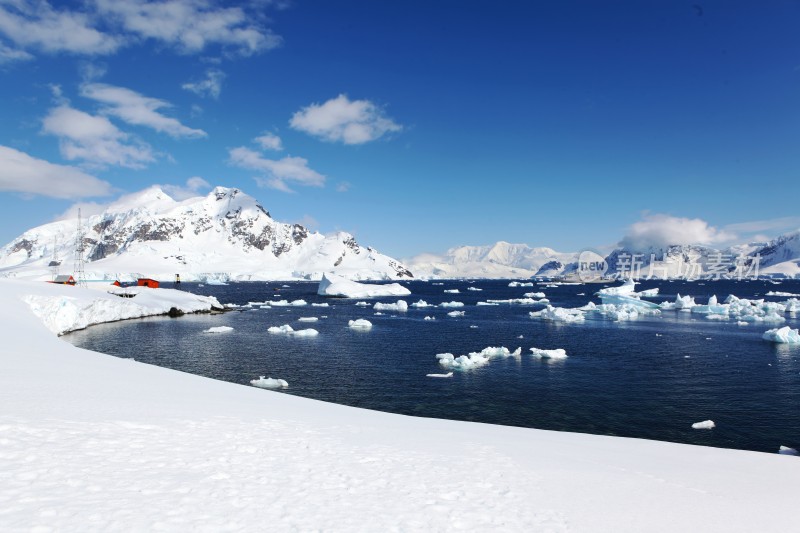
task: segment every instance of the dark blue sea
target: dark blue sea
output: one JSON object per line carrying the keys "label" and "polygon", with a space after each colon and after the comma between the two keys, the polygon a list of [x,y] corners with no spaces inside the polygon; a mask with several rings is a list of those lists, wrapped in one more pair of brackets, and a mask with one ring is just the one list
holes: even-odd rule
{"label": "dark blue sea", "polygon": [[[188,315],[178,318],[158,317],[99,325],[63,337],[83,348],[247,386],[261,375],[284,379],[291,385],[282,393],[394,413],[555,430],[641,438],[775,453],[781,445],[800,449],[800,346],[776,345],[761,339],[762,332],[776,325],[737,325],[736,321],[715,321],[685,312],[663,311],[661,315],[622,323],[598,318],[574,325],[530,319],[528,313],[542,306],[476,306],[478,300],[520,298],[526,292],[545,292],[552,305],[571,308],[600,300],[594,294],[602,284],[512,287],[505,281],[404,282],[413,294],[404,298],[409,304],[421,299],[433,304],[449,301],[465,302],[465,317],[451,318],[445,314],[453,309],[429,308],[376,316],[371,306],[375,301],[391,302],[398,298],[370,299],[370,307],[355,306],[357,300],[323,298],[316,295],[317,283],[244,282],[218,286],[183,283],[183,290],[216,296],[221,302],[242,305],[252,301],[306,299],[308,307],[251,308],[215,315]],[[699,304],[715,293],[721,301],[729,294],[778,302],[787,298],[764,296],[769,290],[800,294],[800,281],[643,282],[636,290],[659,287],[661,293],[650,301],[674,300],[677,293],[693,295]],[[444,372],[434,356],[438,353],[466,354],[489,346],[522,347],[522,357],[493,360],[482,368],[456,373],[449,379],[428,378],[425,374]],[[267,327],[286,324],[296,329],[313,328],[319,331],[318,337],[301,338],[267,333]],[[556,362],[531,358],[529,348],[564,348],[570,357]],[[348,320],[365,317],[374,324],[370,331],[349,330]],[[714,430],[693,430],[692,423],[709,419],[717,423]],[[225,334],[202,333],[212,326],[231,326],[235,331]],[[788,315],[786,324],[797,329],[800,319]],[[297,322],[298,317],[321,317],[316,323]],[[311,303],[327,302],[329,307],[311,307]],[[444,289],[460,289],[458,294],[443,293]]]}

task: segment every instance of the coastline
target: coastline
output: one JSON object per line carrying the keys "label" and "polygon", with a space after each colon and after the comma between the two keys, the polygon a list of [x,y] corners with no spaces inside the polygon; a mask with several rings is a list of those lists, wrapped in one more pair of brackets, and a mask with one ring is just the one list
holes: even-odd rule
{"label": "coastline", "polygon": [[0,317],[5,347],[0,358],[0,499],[0,525],[5,531],[27,530],[37,526],[71,530],[196,529],[200,531],[278,529],[374,530],[395,528],[415,530],[482,529],[577,531],[789,530],[795,525],[793,492],[800,481],[800,463],[793,457],[670,443],[410,417],[336,405],[213,380],[76,348],[58,338],[22,299],[31,296],[58,298],[60,307],[82,289],[33,283],[0,281]]}

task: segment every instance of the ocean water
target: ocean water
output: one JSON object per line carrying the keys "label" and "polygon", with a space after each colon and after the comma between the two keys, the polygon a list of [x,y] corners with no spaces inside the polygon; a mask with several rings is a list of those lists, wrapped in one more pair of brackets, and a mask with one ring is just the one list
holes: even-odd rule
{"label": "ocean water", "polygon": [[[780,445],[800,448],[800,346],[777,345],[761,340],[761,334],[776,325],[737,325],[735,321],[715,321],[687,312],[664,311],[661,315],[622,323],[599,318],[572,325],[531,319],[527,314],[543,306],[475,306],[478,300],[520,298],[526,292],[545,292],[552,305],[571,308],[600,300],[594,294],[602,285],[510,287],[507,281],[406,282],[413,295],[404,298],[409,304],[421,299],[433,304],[450,301],[464,302],[465,317],[447,317],[449,309],[427,308],[375,315],[372,303],[396,301],[398,297],[369,300],[370,307],[355,306],[357,300],[323,298],[316,295],[317,283],[244,282],[218,286],[183,283],[184,290],[217,296],[221,302],[242,305],[253,301],[305,299],[310,305],[299,307],[250,308],[217,315],[188,315],[175,319],[157,317],[99,325],[63,337],[77,346],[246,386],[261,375],[285,379],[291,387],[281,392],[263,391],[267,394],[290,394],[359,407],[404,414],[547,429],[660,440],[776,453]],[[778,302],[787,298],[764,296],[769,290],[800,294],[800,281],[761,281],[643,282],[637,290],[660,287],[660,296],[648,299],[655,302],[674,300],[677,293],[693,295],[699,304],[715,293],[721,301],[729,294]],[[522,357],[493,360],[482,368],[455,373],[451,379],[426,378],[426,374],[445,372],[434,357],[438,353],[466,354],[489,346],[522,347]],[[269,334],[266,328],[288,324],[295,329],[315,328],[320,335],[306,338]],[[531,358],[530,348],[564,348],[570,357],[556,362]],[[374,324],[370,331],[348,329],[349,320],[365,317]],[[711,419],[718,425],[714,430],[694,430],[691,423]],[[228,334],[203,333],[212,326],[234,327]],[[787,316],[786,326],[800,327],[799,318]],[[298,322],[298,317],[320,317],[316,323]],[[311,303],[327,302],[330,307],[311,307]],[[460,289],[458,294],[445,293],[444,289]]]}

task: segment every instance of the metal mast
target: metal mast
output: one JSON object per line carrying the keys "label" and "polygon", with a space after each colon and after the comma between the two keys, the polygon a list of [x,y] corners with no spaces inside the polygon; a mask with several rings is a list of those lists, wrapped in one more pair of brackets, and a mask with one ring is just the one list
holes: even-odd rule
{"label": "metal mast", "polygon": [[79,207],[78,212],[77,234],[76,238],[75,251],[74,277],[77,286],[86,287],[85,273],[84,270],[85,265],[84,256],[84,234],[81,216],[81,211]]}
{"label": "metal mast", "polygon": [[59,271],[60,260],[58,258],[57,242],[57,238],[58,237],[54,236],[53,241],[53,256],[50,265],[52,269],[52,273],[53,281],[57,278]]}

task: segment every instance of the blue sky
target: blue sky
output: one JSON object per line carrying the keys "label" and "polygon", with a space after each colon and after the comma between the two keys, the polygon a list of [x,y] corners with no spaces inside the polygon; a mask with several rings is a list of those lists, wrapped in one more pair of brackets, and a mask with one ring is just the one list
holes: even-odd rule
{"label": "blue sky", "polygon": [[78,202],[103,204],[124,193],[161,183],[176,194],[205,194],[213,185],[236,186],[258,198],[279,221],[304,221],[320,231],[348,230],[362,242],[399,257],[500,240],[568,250],[615,244],[625,236],[658,235],[713,244],[771,236],[800,226],[797,198],[800,190],[800,42],[797,38],[798,2],[489,2],[257,1],[223,4],[208,0],[59,2],[0,0],[0,241],[7,242],[28,228],[52,220]]}

